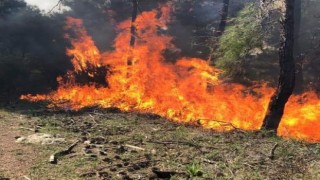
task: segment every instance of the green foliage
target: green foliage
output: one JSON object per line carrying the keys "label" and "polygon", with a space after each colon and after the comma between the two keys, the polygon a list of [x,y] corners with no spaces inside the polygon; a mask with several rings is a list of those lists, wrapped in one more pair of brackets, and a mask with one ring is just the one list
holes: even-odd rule
{"label": "green foliage", "polygon": [[216,66],[224,70],[226,76],[233,77],[242,73],[244,60],[249,54],[252,49],[262,46],[262,33],[260,19],[258,15],[258,8],[253,4],[246,4],[245,6],[238,14],[235,18],[231,19],[229,26],[227,26],[225,33],[221,37],[219,41],[219,47],[216,53]]}
{"label": "green foliage", "polygon": [[191,176],[189,177],[193,177],[202,176],[203,175],[203,171],[201,169],[201,164],[199,163],[193,162],[193,163],[186,166],[186,169],[187,173]]}

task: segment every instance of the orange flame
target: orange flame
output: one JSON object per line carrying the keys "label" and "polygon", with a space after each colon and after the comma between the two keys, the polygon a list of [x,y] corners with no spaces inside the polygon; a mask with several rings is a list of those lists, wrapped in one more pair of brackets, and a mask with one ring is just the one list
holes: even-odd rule
{"label": "orange flame", "polygon": [[75,31],[75,36],[78,38],[72,38],[68,35],[64,36],[70,40],[73,47],[67,50],[67,55],[71,56],[73,57],[72,61],[71,61],[74,67],[75,71],[84,71],[88,69],[87,65],[90,64],[99,67],[100,65],[100,61],[101,57],[100,53],[98,49],[95,45],[91,37],[87,35],[87,33],[83,26],[82,22],[81,20],[68,17],[66,21],[67,22],[65,28],[65,30],[69,30],[71,29]]}
{"label": "orange flame", "polygon": [[[260,128],[273,90],[265,85],[258,85],[249,88],[238,84],[225,83],[218,78],[220,70],[208,65],[205,60],[194,58],[181,58],[175,63],[166,63],[162,54],[165,49],[175,48],[171,42],[172,38],[159,30],[166,30],[170,11],[168,7],[162,7],[160,11],[143,12],[136,20],[137,31],[136,44],[134,49],[129,45],[130,37],[130,20],[121,23],[118,27],[119,32],[114,44],[115,51],[100,53],[92,39],[83,27],[81,19],[67,18],[66,30],[73,29],[77,38],[67,37],[72,42],[73,48],[67,50],[67,54],[73,58],[72,62],[75,72],[86,71],[88,63],[95,67],[110,66],[112,73],[105,76],[109,87],[98,87],[93,84],[83,85],[77,84],[73,75],[69,71],[68,76],[58,78],[59,88],[47,95],[25,95],[20,98],[32,101],[40,101],[47,100],[52,103],[48,106],[76,110],[90,106],[98,106],[102,108],[115,107],[125,111],[134,111],[155,113],[175,121],[201,125],[205,128],[209,128],[222,131],[238,128],[249,130],[256,130]],[[310,142],[320,142],[320,101],[315,93],[310,92],[301,97],[293,96],[288,103],[278,133],[282,136],[306,140]],[[132,63],[127,64],[129,58]],[[94,77],[94,73],[88,75]]]}

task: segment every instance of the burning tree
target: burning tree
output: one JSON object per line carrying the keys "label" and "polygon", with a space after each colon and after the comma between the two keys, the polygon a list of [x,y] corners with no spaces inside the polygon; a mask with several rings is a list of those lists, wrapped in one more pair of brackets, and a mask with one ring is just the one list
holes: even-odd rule
{"label": "burning tree", "polygon": [[277,130],[284,112],[285,106],[289,98],[293,92],[295,81],[295,65],[293,56],[294,38],[294,0],[284,0],[281,8],[282,14],[282,18],[280,40],[279,58],[280,70],[280,74],[278,86],[275,93],[273,95],[269,104],[266,116],[265,116],[262,127],[263,129],[276,131]]}

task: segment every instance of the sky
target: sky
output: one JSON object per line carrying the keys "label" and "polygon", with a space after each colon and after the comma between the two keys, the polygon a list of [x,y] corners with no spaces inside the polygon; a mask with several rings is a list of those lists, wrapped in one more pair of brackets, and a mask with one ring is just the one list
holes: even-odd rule
{"label": "sky", "polygon": [[[39,9],[44,11],[47,12],[51,10],[52,8],[56,6],[59,0],[25,0],[29,5],[33,5],[38,7]],[[55,12],[59,11],[59,7],[56,7],[55,10]],[[60,7],[63,9],[65,9],[65,7]]]}

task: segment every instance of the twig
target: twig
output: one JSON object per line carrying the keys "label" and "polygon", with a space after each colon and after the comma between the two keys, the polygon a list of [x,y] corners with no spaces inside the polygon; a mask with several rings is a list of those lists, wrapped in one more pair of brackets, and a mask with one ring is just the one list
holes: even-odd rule
{"label": "twig", "polygon": [[269,158],[272,160],[273,160],[275,156],[274,155],[276,149],[279,145],[280,144],[276,143],[271,150]]}
{"label": "twig", "polygon": [[[105,116],[106,114],[96,112],[92,112],[92,114],[101,116]],[[90,113],[90,115],[91,115],[91,114]]]}
{"label": "twig", "polygon": [[63,156],[64,156],[71,153],[72,149],[81,141],[79,140],[76,141],[76,142],[71,145],[65,150],[60,151],[51,155],[49,160],[51,164],[56,164],[57,162],[57,158]]}
{"label": "twig", "polygon": [[22,177],[25,178],[27,180],[31,180],[29,177],[25,176]]}
{"label": "twig", "polygon": [[61,4],[63,0],[59,0],[57,4],[49,11],[48,10],[49,15],[54,9],[60,5],[61,5]]}
{"label": "twig", "polygon": [[217,120],[209,119],[198,119],[198,122],[202,120],[207,120],[215,122],[217,122],[219,125],[224,127],[229,126],[236,130],[243,131],[230,122],[226,122]]}
{"label": "twig", "polygon": [[208,159],[203,159],[203,163],[204,162],[211,164],[215,164],[217,163],[213,161]]}
{"label": "twig", "polygon": [[145,151],[145,149],[140,147],[127,144],[125,144],[124,147],[125,147],[137,150]]}
{"label": "twig", "polygon": [[22,129],[30,131],[35,132],[35,129],[23,127],[19,127],[19,129]]}
{"label": "twig", "polygon": [[256,167],[255,166],[250,164],[246,162],[243,162],[245,163],[241,163],[248,166],[252,168]]}
{"label": "twig", "polygon": [[92,121],[96,124],[98,124],[95,119],[95,117],[91,114],[88,115],[92,118]]}

